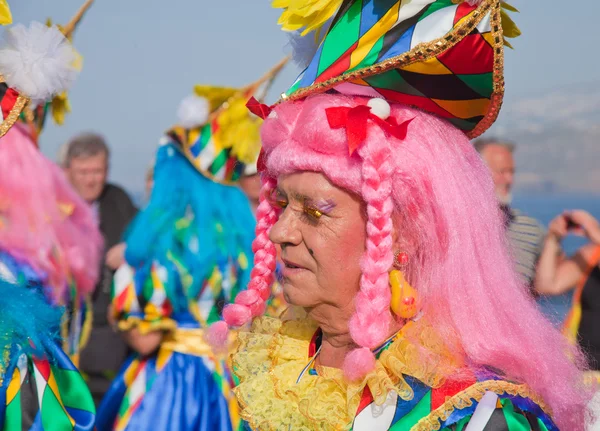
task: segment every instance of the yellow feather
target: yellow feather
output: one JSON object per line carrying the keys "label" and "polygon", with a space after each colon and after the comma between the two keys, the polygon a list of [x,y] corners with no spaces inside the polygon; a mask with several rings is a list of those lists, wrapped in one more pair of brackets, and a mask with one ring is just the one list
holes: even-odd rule
{"label": "yellow feather", "polygon": [[210,106],[210,111],[213,112],[226,102],[230,98],[240,91],[235,88],[213,86],[207,85],[196,85],[194,88],[194,92],[197,96],[206,98],[209,102]]}
{"label": "yellow feather", "polygon": [[514,12],[518,13],[519,11],[518,9],[511,5],[506,2],[502,1],[501,4],[502,8],[512,12]]}
{"label": "yellow feather", "polygon": [[301,34],[304,36],[310,32],[320,29],[337,11],[342,4],[342,0],[272,0],[272,8],[284,9],[278,21],[284,31],[294,31],[304,29]]}
{"label": "yellow feather", "polygon": [[246,99],[243,97],[237,97],[229,101],[228,107],[218,114],[217,120],[218,128],[213,137],[217,151],[224,149],[231,148],[232,153],[241,163],[250,164],[255,162],[260,150],[260,138],[259,129],[262,121],[251,114],[246,107]]}
{"label": "yellow feather", "polygon": [[71,107],[66,91],[52,98],[51,105],[51,111],[54,122],[58,125],[63,125],[65,118],[66,114],[71,112]]}
{"label": "yellow feather", "polygon": [[8,25],[12,23],[12,17],[10,9],[6,0],[0,0],[0,25]]}
{"label": "yellow feather", "polygon": [[513,38],[517,37],[521,35],[521,31],[520,30],[512,19],[505,10],[501,10],[501,16],[503,32],[504,36],[508,38]]}

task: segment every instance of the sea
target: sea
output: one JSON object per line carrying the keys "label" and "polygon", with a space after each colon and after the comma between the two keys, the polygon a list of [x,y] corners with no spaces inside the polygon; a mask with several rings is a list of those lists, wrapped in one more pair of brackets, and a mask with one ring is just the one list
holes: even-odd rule
{"label": "sea", "polygon": [[[561,193],[554,194],[532,193],[518,193],[514,195],[513,207],[520,210],[526,214],[537,219],[546,227],[555,216],[566,210],[581,209],[588,211],[600,221],[600,195],[573,194]],[[538,300],[539,306],[544,313],[554,324],[559,325],[563,320],[570,306],[572,293],[556,297],[543,297]],[[567,254],[571,254],[588,241],[584,238],[571,236],[566,238],[563,243],[563,248]],[[132,193],[136,202],[141,208],[145,203],[144,193]]]}
{"label": "sea", "polygon": [[[513,207],[520,210],[526,214],[539,220],[543,225],[547,227],[550,221],[557,215],[566,210],[581,209],[588,211],[596,218],[600,221],[600,195],[568,194],[527,194],[523,193],[514,195]],[[561,296],[551,297],[543,297],[538,300],[538,303],[545,315],[556,325],[560,325],[569,309],[571,302],[572,292]],[[568,236],[563,242],[563,248],[568,255],[572,254],[580,247],[588,242],[585,238],[574,236]]]}

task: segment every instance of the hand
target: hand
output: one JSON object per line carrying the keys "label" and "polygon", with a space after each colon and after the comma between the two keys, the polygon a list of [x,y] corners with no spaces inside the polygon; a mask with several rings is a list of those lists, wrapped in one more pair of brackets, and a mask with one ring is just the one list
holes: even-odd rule
{"label": "hand", "polygon": [[549,223],[547,237],[551,239],[555,239],[558,243],[568,234],[568,213],[564,212],[566,213],[561,214],[556,217]]}
{"label": "hand", "polygon": [[571,229],[570,232],[580,236],[584,236],[594,243],[600,245],[600,224],[589,212],[582,210],[574,210],[566,214],[573,223],[577,225],[576,227]]}
{"label": "hand", "polygon": [[112,270],[117,270],[121,265],[125,263],[124,255],[125,251],[126,245],[125,243],[121,243],[114,246],[107,251],[105,262],[106,266]]}

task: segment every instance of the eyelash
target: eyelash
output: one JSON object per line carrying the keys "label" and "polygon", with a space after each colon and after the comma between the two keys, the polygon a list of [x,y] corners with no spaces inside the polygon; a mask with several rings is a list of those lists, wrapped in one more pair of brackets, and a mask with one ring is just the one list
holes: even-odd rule
{"label": "eyelash", "polygon": [[[311,207],[304,207],[301,216],[305,221],[313,222],[317,222],[323,215],[322,211],[318,210],[317,208]],[[288,207],[288,202],[284,200],[280,199],[276,199],[274,203],[276,207],[281,208],[279,209],[284,210]]]}

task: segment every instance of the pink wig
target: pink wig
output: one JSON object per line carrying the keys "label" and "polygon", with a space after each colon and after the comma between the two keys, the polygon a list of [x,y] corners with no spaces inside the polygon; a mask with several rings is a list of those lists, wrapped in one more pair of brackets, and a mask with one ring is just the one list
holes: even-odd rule
{"label": "pink wig", "polygon": [[[363,369],[374,361],[370,351],[390,335],[390,293],[388,273],[392,268],[394,251],[401,248],[411,256],[407,277],[419,293],[424,317],[444,339],[455,355],[475,370],[491,369],[499,371],[504,378],[526,383],[549,404],[560,429],[582,429],[587,394],[578,385],[583,362],[582,357],[542,315],[515,273],[489,172],[463,132],[446,122],[431,115],[403,105],[392,105],[391,114],[399,123],[411,119],[406,139],[400,140],[386,135],[378,125],[369,123],[367,138],[357,152],[349,157],[346,130],[330,128],[324,109],[331,107],[365,105],[367,99],[335,95],[318,95],[299,101],[279,104],[263,125],[262,134],[266,166],[264,196],[275,186],[274,177],[300,171],[322,172],[335,184],[362,197],[366,205],[368,218],[366,251],[361,264],[362,275],[355,314],[349,324],[352,337],[361,348],[350,354],[344,367]],[[267,202],[262,201],[258,217],[259,235],[256,240],[255,272],[249,288],[258,294],[245,294],[260,302],[274,267],[275,249],[265,236],[275,220]],[[240,326],[265,307],[238,300],[224,314],[227,323]],[[392,219],[400,239],[394,245]]]}
{"label": "pink wig", "polygon": [[60,168],[43,156],[36,148],[23,127],[17,123],[0,141],[0,248],[29,264],[45,276],[51,290],[52,300],[60,303],[66,299],[69,283],[74,282],[79,292],[85,294],[93,291],[98,276],[102,239],[93,211],[77,194],[71,187]]}

